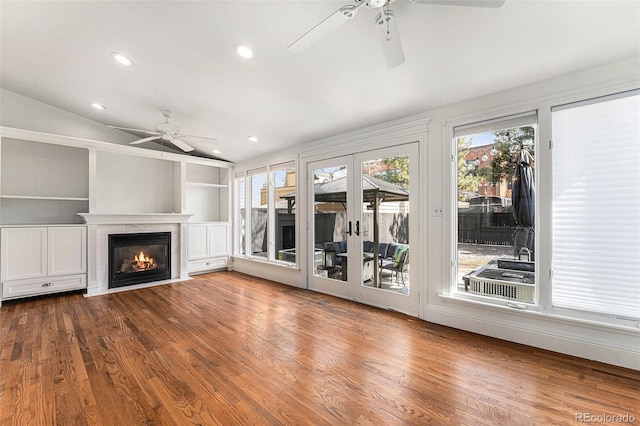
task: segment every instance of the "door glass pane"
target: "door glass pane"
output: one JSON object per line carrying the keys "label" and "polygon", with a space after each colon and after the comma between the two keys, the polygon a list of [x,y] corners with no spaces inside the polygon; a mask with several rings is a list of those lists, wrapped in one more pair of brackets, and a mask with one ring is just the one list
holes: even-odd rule
{"label": "door glass pane", "polygon": [[345,258],[347,249],[346,233],[347,229],[347,180],[348,170],[346,165],[314,170],[314,269],[314,275],[333,279],[347,281]]}
{"label": "door glass pane", "polygon": [[408,294],[410,289],[409,276],[409,155],[398,155],[396,156],[373,159],[362,163],[362,221],[359,228],[363,251],[363,285],[401,293]]}
{"label": "door glass pane", "polygon": [[265,172],[249,176],[251,187],[251,256],[268,258],[267,245],[267,240],[268,236],[267,232],[268,216],[268,192],[266,174]]}

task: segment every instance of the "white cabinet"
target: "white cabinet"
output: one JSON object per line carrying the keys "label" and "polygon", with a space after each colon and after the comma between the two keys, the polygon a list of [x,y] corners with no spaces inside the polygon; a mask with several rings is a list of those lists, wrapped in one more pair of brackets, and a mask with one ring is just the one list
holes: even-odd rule
{"label": "white cabinet", "polygon": [[2,300],[86,288],[86,227],[80,226],[53,226],[51,227],[5,227],[0,230],[0,279],[2,283]]}
{"label": "white cabinet", "polygon": [[41,277],[47,275],[47,227],[35,227],[33,228],[3,228],[0,232],[1,257],[0,272],[0,280],[3,281]]}
{"label": "white cabinet", "polygon": [[231,227],[229,222],[213,222],[211,223],[193,223],[188,225],[188,253],[189,273],[195,273],[204,272],[227,267],[230,253]]}
{"label": "white cabinet", "polygon": [[86,272],[86,227],[50,227],[47,234],[48,236],[48,275],[61,275],[78,274]]}

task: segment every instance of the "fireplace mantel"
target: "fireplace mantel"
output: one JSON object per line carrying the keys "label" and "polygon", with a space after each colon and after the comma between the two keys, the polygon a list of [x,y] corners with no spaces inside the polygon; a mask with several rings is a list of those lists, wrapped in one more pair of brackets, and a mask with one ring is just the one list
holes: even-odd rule
{"label": "fireplace mantel", "polygon": [[161,213],[127,213],[123,214],[111,213],[76,213],[82,217],[85,223],[89,225],[110,224],[167,224],[186,223],[193,214]]}

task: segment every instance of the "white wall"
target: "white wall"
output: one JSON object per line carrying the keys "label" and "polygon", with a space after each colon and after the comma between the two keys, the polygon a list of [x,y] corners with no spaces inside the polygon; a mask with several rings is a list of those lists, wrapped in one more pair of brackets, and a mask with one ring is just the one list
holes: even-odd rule
{"label": "white wall", "polygon": [[126,143],[132,141],[135,137],[124,132],[109,128],[104,125],[80,116],[4,89],[0,89],[0,126],[9,127],[59,135],[90,139],[115,143]]}
{"label": "white wall", "polygon": [[[425,195],[419,215],[420,228],[426,231],[422,262],[426,267],[418,286],[423,296],[420,317],[430,321],[521,343],[640,370],[640,330],[630,331],[591,322],[462,302],[443,297],[449,282],[449,254],[452,248],[449,217],[452,213],[450,207],[449,152],[451,123],[471,122],[533,108],[541,108],[540,120],[544,121],[550,119],[542,109],[555,105],[633,87],[640,87],[640,58],[634,58],[605,66],[588,70],[426,112],[420,115],[351,132],[321,141],[313,141],[295,150],[289,150],[235,165],[238,170],[275,162],[279,159],[332,157],[342,141],[350,141],[349,149],[360,148],[364,150],[370,148],[373,136],[386,132],[386,138],[399,134],[413,123],[425,124],[427,116],[431,118],[427,139],[421,147],[422,191]],[[123,143],[132,140],[130,136],[89,120],[2,89],[0,93],[0,125],[64,135]],[[306,270],[272,265],[237,258],[234,262],[234,270],[301,287],[306,286]],[[444,217],[434,217],[429,212],[440,207],[445,209]],[[539,178],[543,184],[548,183],[549,176],[539,170]],[[541,246],[547,245],[542,227],[539,231]],[[301,233],[298,247],[306,247],[305,235]],[[549,267],[543,261],[538,266],[541,271]],[[541,140],[551,137],[541,130]]]}
{"label": "white wall", "polygon": [[[362,150],[369,149],[371,141],[367,135],[385,128],[389,129],[389,138],[399,125],[430,118],[427,142],[421,148],[423,161],[422,192],[427,195],[420,214],[420,229],[427,229],[425,249],[422,254],[425,272],[418,286],[423,296],[420,317],[429,321],[511,341],[640,370],[640,329],[627,325],[620,327],[598,321],[564,317],[537,312],[515,310],[501,306],[484,305],[447,297],[451,274],[450,261],[454,246],[451,220],[455,205],[451,196],[450,164],[452,128],[453,124],[470,123],[524,111],[539,110],[540,140],[547,141],[550,137],[550,107],[619,91],[640,87],[640,58],[633,58],[605,66],[587,70],[429,111],[418,117],[410,117],[304,145],[298,152],[301,158],[312,156],[335,157],[336,141],[357,139]],[[298,286],[304,286],[306,271],[288,271],[280,267],[238,258],[233,265],[235,270]],[[271,157],[236,164],[236,171],[271,162],[284,154],[275,152]],[[548,224],[538,228],[539,247],[548,249],[550,245]],[[550,183],[550,171],[541,166],[538,170],[538,178],[543,187]],[[537,266],[538,270],[549,270],[548,259],[541,258]],[[542,150],[537,154],[549,164],[550,154]],[[439,208],[444,208],[444,217],[439,217],[429,214]],[[300,246],[306,247],[306,235],[302,232]],[[549,194],[539,193],[544,205]],[[298,170],[299,177],[304,175],[304,170]]]}
{"label": "white wall", "polygon": [[[97,158],[97,176],[96,213],[146,213],[150,212],[163,213],[173,213],[179,210],[174,207],[174,162],[157,159],[138,157],[123,154],[107,152],[99,152]],[[135,199],[134,203],[130,202],[131,199]]]}

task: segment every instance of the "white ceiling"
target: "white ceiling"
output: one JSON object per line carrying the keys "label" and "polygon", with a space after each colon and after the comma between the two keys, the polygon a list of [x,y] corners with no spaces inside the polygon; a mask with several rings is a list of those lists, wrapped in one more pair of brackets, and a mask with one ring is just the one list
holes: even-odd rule
{"label": "white ceiling", "polygon": [[[172,120],[184,133],[217,138],[222,158],[237,162],[310,141],[582,69],[640,55],[640,1],[533,1],[509,0],[499,9],[420,5],[401,0],[391,4],[397,15],[406,63],[388,71],[372,24],[378,11],[366,9],[305,52],[296,55],[285,48],[320,21],[350,1],[1,1],[1,87],[105,124],[148,129],[163,121],[159,109],[173,110]],[[247,62],[236,55],[233,47],[241,41],[255,46],[255,57]],[[116,50],[132,57],[136,65],[127,70],[113,61],[110,54]],[[191,139],[199,155],[211,156],[212,146]],[[105,104],[107,111],[97,111],[88,106],[92,101]],[[248,135],[258,135],[260,142],[247,142]]]}

